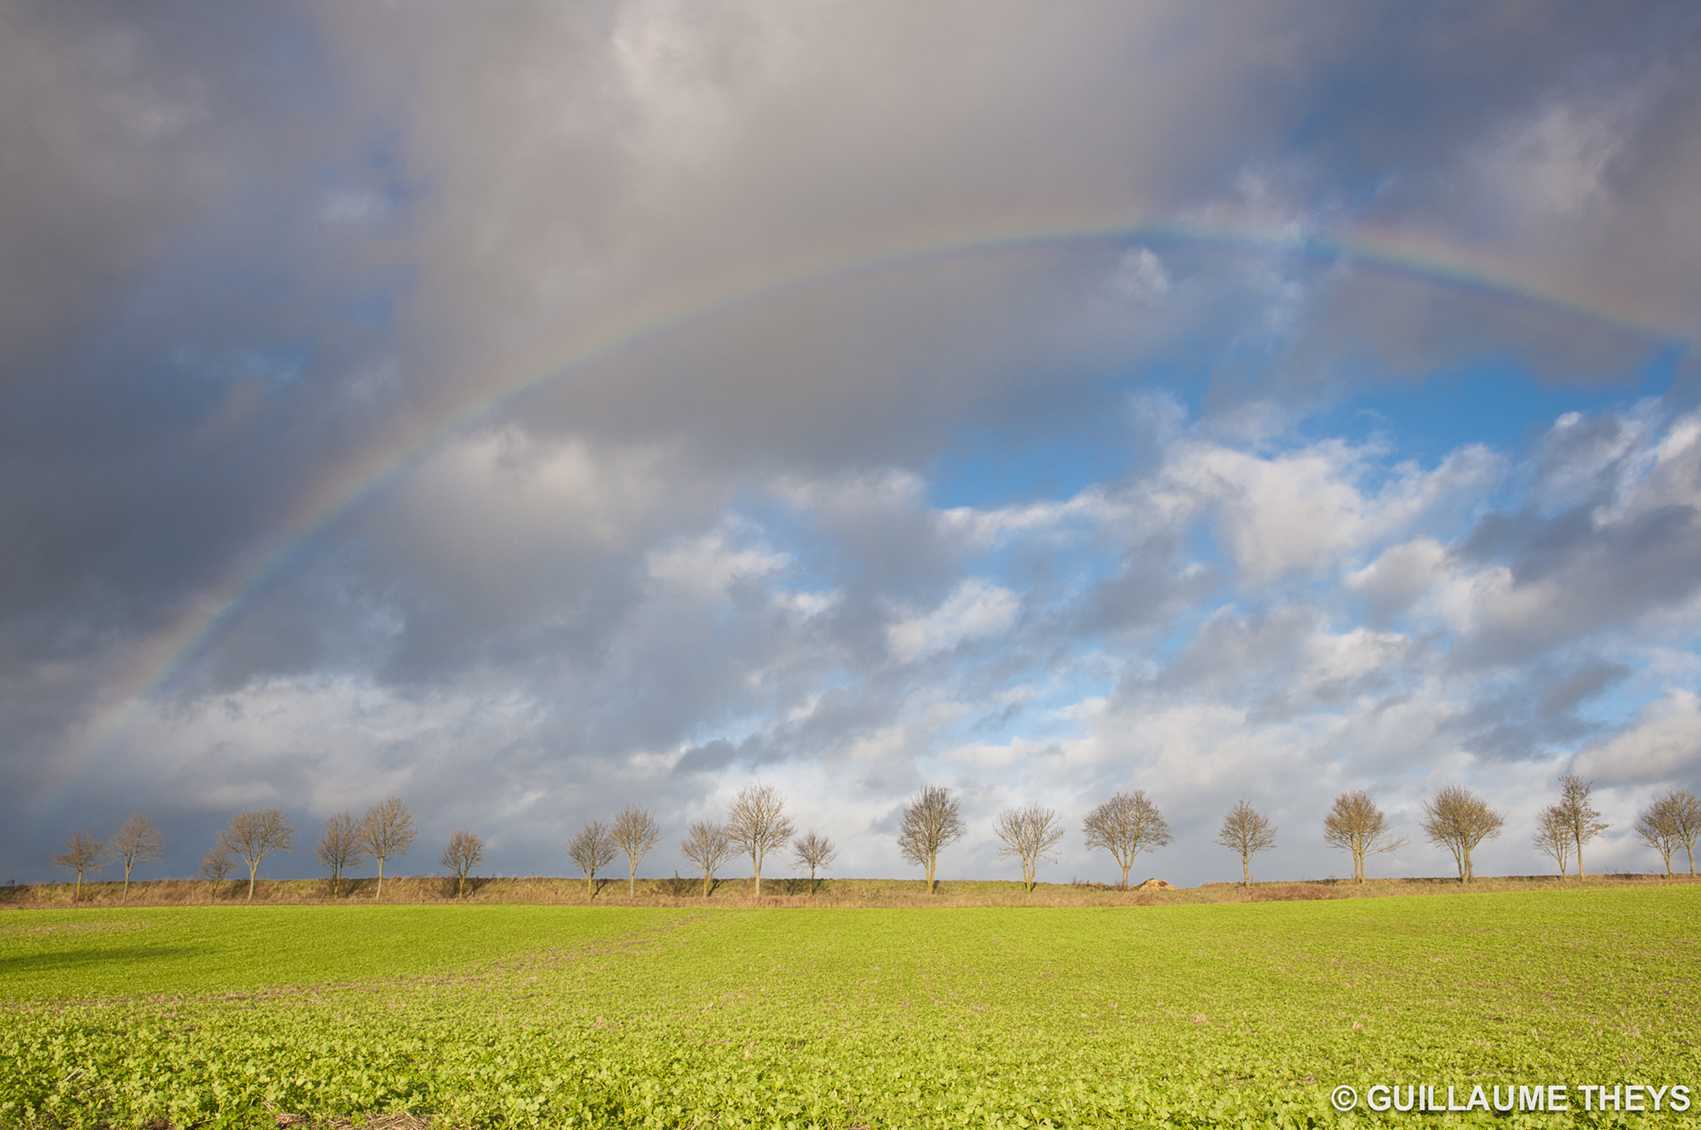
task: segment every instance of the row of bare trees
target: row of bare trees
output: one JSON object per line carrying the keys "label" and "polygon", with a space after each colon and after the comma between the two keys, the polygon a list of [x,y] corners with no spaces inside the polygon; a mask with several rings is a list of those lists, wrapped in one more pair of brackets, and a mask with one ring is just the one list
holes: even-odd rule
{"label": "row of bare trees", "polygon": [[[358,822],[346,811],[328,819],[314,850],[317,858],[329,871],[334,895],[341,889],[345,871],[370,859],[378,862],[378,892],[381,896],[385,861],[408,851],[417,834],[410,810],[398,796],[370,806]],[[290,825],[283,808],[267,808],[237,813],[226,828],[217,831],[214,845],[203,858],[199,876],[217,883],[225,880],[241,862],[251,873],[247,900],[252,901],[259,865],[269,854],[290,852],[297,843],[297,829]],[[140,863],[162,861],[165,839],[149,816],[134,814],[104,842],[83,829],[74,833],[50,862],[76,873],[75,897],[80,898],[84,876],[119,861],[124,867],[124,900],[134,866]]]}
{"label": "row of bare trees", "polygon": [[76,876],[76,897],[80,897],[80,889],[86,873],[101,870],[113,862],[121,862],[124,869],[123,901],[127,901],[128,887],[133,869],[138,863],[162,861],[165,844],[163,836],[150,817],[138,814],[130,816],[104,843],[85,830],[77,831],[63,843],[63,850],[52,855],[50,860],[55,866],[72,870]]}
{"label": "row of bare trees", "polygon": [[[1120,792],[1088,813],[1082,824],[1087,848],[1110,850],[1121,870],[1122,889],[1139,852],[1172,843],[1172,831],[1154,803],[1141,791]],[[1474,880],[1472,854],[1484,840],[1498,838],[1506,818],[1464,785],[1446,785],[1426,799],[1419,824],[1429,841],[1453,853],[1462,883]],[[1355,881],[1367,879],[1367,857],[1399,850],[1409,841],[1394,835],[1386,815],[1363,789],[1337,795],[1323,825],[1324,841],[1351,854]],[[1570,857],[1577,859],[1579,876],[1583,878],[1582,847],[1607,827],[1591,803],[1592,783],[1575,774],[1559,777],[1561,799],[1541,812],[1534,843],[1557,860],[1564,877]],[[905,808],[899,844],[908,860],[926,867],[929,890],[934,888],[937,850],[965,834],[956,800],[941,786],[928,786]],[[1673,856],[1681,845],[1689,855],[1690,874],[1695,876],[1694,845],[1701,832],[1701,802],[1687,790],[1667,790],[1639,814],[1635,827],[1642,839],[1659,852],[1671,876]],[[998,856],[1020,858],[1025,888],[1035,887],[1038,860],[1051,858],[1065,831],[1054,810],[1032,805],[1003,811],[993,825],[1003,846]],[[1214,842],[1240,855],[1245,885],[1252,884],[1251,862],[1255,855],[1274,847],[1277,828],[1242,797],[1227,813]]]}
{"label": "row of bare trees", "polygon": [[[1579,878],[1586,878],[1582,847],[1607,827],[1591,802],[1592,782],[1575,775],[1560,776],[1561,799],[1539,812],[1533,845],[1557,861],[1562,877],[1568,874],[1570,861],[1575,858]],[[1701,831],[1701,802],[1687,789],[1669,789],[1655,797],[1649,806],[1640,811],[1633,827],[1638,836],[1661,855],[1668,878],[1674,874],[1672,860],[1679,846],[1687,851],[1690,876],[1696,876],[1694,848]]]}
{"label": "row of bare trees", "polygon": [[[1429,840],[1452,851],[1463,883],[1474,879],[1471,854],[1484,840],[1498,838],[1506,818],[1465,787],[1451,784],[1440,789],[1425,802],[1420,824]],[[1586,878],[1582,848],[1608,827],[1591,801],[1593,782],[1574,774],[1559,777],[1560,798],[1539,813],[1532,844],[1557,862],[1562,877],[1568,875],[1570,861],[1575,858],[1579,878]],[[1640,837],[1662,855],[1668,877],[1673,874],[1672,857],[1681,845],[1688,853],[1691,877],[1695,875],[1694,845],[1701,832],[1701,803],[1690,791],[1673,789],[1656,796],[1650,806],[1641,811],[1634,826]],[[1355,849],[1356,876],[1362,879],[1363,854],[1394,850],[1405,842],[1389,838],[1381,815],[1363,792],[1337,797],[1336,812],[1340,812],[1344,801],[1353,798],[1358,827],[1376,833],[1357,842],[1368,847]],[[1334,844],[1349,846],[1340,838],[1325,835]]]}
{"label": "row of bare trees", "polygon": [[[1082,827],[1087,848],[1110,851],[1121,872],[1121,888],[1127,890],[1129,874],[1139,853],[1172,843],[1174,833],[1156,805],[1142,790],[1120,791],[1085,814]],[[966,833],[956,798],[944,786],[928,785],[903,810],[899,845],[906,859],[925,868],[929,892],[936,889],[937,852]],[[1056,861],[1056,849],[1066,830],[1055,811],[1037,804],[1002,810],[992,828],[1002,844],[998,857],[1020,859],[1025,889],[1032,891],[1037,883],[1037,870],[1040,860]],[[1242,798],[1226,816],[1216,842],[1241,854],[1246,884],[1251,882],[1250,861],[1254,855],[1273,846],[1275,827]]]}
{"label": "row of bare trees", "polygon": [[617,852],[625,851],[629,866],[629,893],[635,895],[636,868],[660,840],[660,825],[648,810],[628,804],[617,813],[610,827],[599,821],[590,821],[568,841],[566,848],[568,855],[583,870],[588,892],[593,890],[597,871],[613,862]]}
{"label": "row of bare trees", "polygon": [[[1131,792],[1120,791],[1090,811],[1082,821],[1086,847],[1110,851],[1121,870],[1121,888],[1127,889],[1129,873],[1139,853],[1171,843],[1174,835],[1158,808],[1141,789]],[[968,828],[960,815],[960,801],[944,786],[929,784],[901,812],[898,844],[905,859],[925,869],[928,892],[937,890],[937,861],[940,850],[964,836]],[[1034,890],[1039,861],[1056,861],[1056,849],[1067,831],[1054,810],[1042,806],[1030,805],[1002,810],[992,827],[1002,844],[998,857],[1020,859],[1025,890]]]}
{"label": "row of bare trees", "polygon": [[[347,811],[329,817],[314,848],[316,858],[328,870],[334,896],[340,892],[346,871],[371,859],[378,864],[378,893],[381,897],[385,863],[391,858],[405,854],[418,834],[408,806],[396,796],[370,806],[358,822]],[[202,876],[221,881],[240,859],[251,873],[247,900],[252,901],[259,863],[269,854],[291,852],[297,841],[297,830],[289,825],[283,808],[268,808],[236,814],[228,827],[217,832],[215,845],[203,859]]]}
{"label": "row of bare trees", "polygon": [[1687,790],[1668,790],[1654,798],[1651,804],[1640,812],[1634,827],[1639,836],[1662,856],[1668,877],[1673,874],[1672,858],[1679,846],[1684,848],[1688,857],[1689,875],[1696,876],[1694,851],[1697,838],[1701,835],[1701,801]]}
{"label": "row of bare trees", "polygon": [[[784,799],[772,785],[752,784],[741,790],[730,806],[725,822],[692,821],[681,844],[681,852],[702,871],[705,897],[712,891],[717,870],[741,853],[751,857],[756,894],[760,896],[764,863],[790,846],[799,865],[809,867],[811,894],[816,888],[818,874],[828,869],[838,853],[828,838],[812,830],[793,842],[795,827],[786,813]],[[629,804],[618,812],[609,826],[595,820],[588,822],[568,842],[566,852],[582,871],[589,891],[594,890],[596,872],[614,861],[618,853],[624,853],[629,865],[629,893],[635,894],[636,867],[661,839],[660,825],[649,811]]]}
{"label": "row of bare trees", "polygon": [[[772,785],[750,784],[736,795],[723,822],[704,820],[690,823],[680,849],[702,872],[705,896],[712,890],[718,869],[740,854],[750,856],[758,897],[765,862],[790,847],[797,864],[809,870],[811,894],[838,854],[829,838],[812,830],[797,838],[783,798]],[[380,898],[386,861],[406,853],[418,835],[410,810],[398,796],[370,806],[358,821],[347,811],[328,818],[314,849],[337,895],[349,870],[371,859],[377,863]],[[1154,802],[1141,790],[1118,792],[1088,812],[1081,825],[1088,849],[1110,851],[1120,870],[1123,890],[1138,854],[1172,843],[1174,833]],[[1429,841],[1452,852],[1462,883],[1473,880],[1472,854],[1483,841],[1499,837],[1506,818],[1462,785],[1446,785],[1425,800],[1419,824]],[[593,891],[597,873],[624,852],[633,896],[638,866],[661,840],[661,826],[649,810],[627,804],[608,825],[593,819],[569,840],[565,848]],[[252,900],[260,862],[271,853],[292,851],[298,836],[280,807],[237,813],[202,860],[201,877],[222,882],[241,861],[250,873],[248,900]],[[897,842],[904,859],[924,869],[929,893],[937,889],[938,854],[967,833],[958,798],[945,786],[928,784],[902,808]],[[103,843],[87,831],[74,832],[51,862],[75,872],[79,899],[84,875],[119,861],[124,867],[124,899],[136,864],[162,860],[165,840],[149,816],[133,815]],[[1592,782],[1569,774],[1559,778],[1560,799],[1540,812],[1533,842],[1568,874],[1571,858],[1584,878],[1583,846],[1608,827],[1592,804]],[[1354,880],[1365,881],[1367,858],[1406,846],[1369,795],[1360,789],[1337,796],[1323,824],[1324,841],[1352,854]],[[1040,861],[1053,861],[1066,830],[1053,809],[1032,805],[1003,810],[993,824],[1003,858],[1019,858],[1025,889],[1034,890]],[[1638,815],[1634,830],[1663,858],[1668,876],[1678,848],[1687,851],[1690,876],[1695,876],[1694,847],[1701,834],[1701,802],[1687,790],[1666,790]],[[1253,857],[1275,846],[1276,827],[1243,797],[1227,813],[1214,842],[1240,855],[1246,885],[1251,886]],[[456,829],[440,857],[463,896],[470,874],[484,858],[484,841],[474,833]]]}

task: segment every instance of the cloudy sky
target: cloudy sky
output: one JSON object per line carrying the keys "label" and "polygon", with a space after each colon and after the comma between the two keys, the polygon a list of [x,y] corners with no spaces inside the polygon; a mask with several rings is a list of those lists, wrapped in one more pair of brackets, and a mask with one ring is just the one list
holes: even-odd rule
{"label": "cloudy sky", "polygon": [[[989,828],[1006,805],[1054,806],[1072,830],[1047,879],[1114,879],[1112,861],[1081,846],[1080,815],[1117,789],[1144,788],[1172,822],[1177,841],[1135,869],[1186,884],[1238,876],[1238,859],[1211,842],[1225,809],[1244,795],[1281,828],[1260,877],[1350,875],[1319,826],[1338,791],[1367,788],[1412,841],[1372,874],[1446,875],[1452,863],[1414,824],[1430,789],[1463,781],[1508,814],[1505,834],[1478,853],[1479,874],[1547,871],[1529,835],[1561,772],[1589,775],[1611,828],[1587,858],[1592,871],[1654,868],[1628,826],[1656,789],[1701,784],[1701,10],[1692,4],[1120,4],[876,3],[106,4],[0,0],[0,881],[48,879],[58,840],[147,812],[165,829],[169,858],[138,875],[188,875],[232,812],[281,804],[310,840],[326,816],[399,793],[423,826],[403,871],[431,871],[452,828],[485,836],[489,874],[570,873],[566,836],[629,801],[654,808],[668,835],[646,873],[688,872],[677,836],[756,779],[781,788],[797,821],[841,845],[838,875],[917,876],[893,843],[899,806],[929,781],[956,789],[972,831],[942,859],[942,877],[1018,877]],[[275,878],[318,873],[306,847],[265,864]]]}

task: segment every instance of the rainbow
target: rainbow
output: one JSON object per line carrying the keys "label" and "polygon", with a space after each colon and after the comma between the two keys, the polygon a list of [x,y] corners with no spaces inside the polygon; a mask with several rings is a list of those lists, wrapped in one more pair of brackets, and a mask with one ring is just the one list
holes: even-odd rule
{"label": "rainbow", "polygon": [[1523,281],[1518,266],[1414,231],[1359,228],[1346,238],[1322,238],[1254,223],[1143,223],[1116,217],[1075,219],[1065,223],[968,225],[924,239],[904,239],[766,264],[647,304],[569,342],[545,342],[469,385],[459,398],[396,432],[389,440],[326,474],[300,497],[265,542],[249,553],[174,622],[131,655],[97,711],[72,733],[49,769],[48,802],[37,811],[51,811],[116,748],[134,719],[219,639],[278,578],[289,572],[340,519],[418,466],[451,438],[496,416],[526,394],[671,334],[797,289],[827,285],[862,275],[970,256],[1064,248],[1202,245],[1238,254],[1293,258],[1418,281],[1493,300],[1583,317],[1654,341],[1687,346],[1690,332],[1653,325],[1595,295]]}

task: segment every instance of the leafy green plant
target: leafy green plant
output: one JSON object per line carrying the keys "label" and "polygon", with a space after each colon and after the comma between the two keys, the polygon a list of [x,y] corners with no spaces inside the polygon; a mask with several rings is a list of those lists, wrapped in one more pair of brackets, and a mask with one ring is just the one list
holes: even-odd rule
{"label": "leafy green plant", "polygon": [[1685,978],[1698,957],[1701,887],[1108,909],[686,910],[500,906],[15,911],[0,918],[5,1023],[0,1025],[0,1126],[272,1126],[280,1112],[358,1119],[407,1110],[443,1127],[688,1126],[1305,1126],[1365,1123],[1328,1106],[1329,1087],[1387,1082],[1692,1082],[1701,1066]]}

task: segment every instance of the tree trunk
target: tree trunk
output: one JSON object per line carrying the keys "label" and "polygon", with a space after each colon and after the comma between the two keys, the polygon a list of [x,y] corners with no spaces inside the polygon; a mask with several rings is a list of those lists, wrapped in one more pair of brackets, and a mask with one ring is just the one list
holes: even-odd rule
{"label": "tree trunk", "polygon": [[1580,837],[1576,839],[1577,851],[1577,857],[1579,869],[1579,877],[1581,881],[1586,879],[1586,873],[1583,862],[1582,853],[1582,843]]}
{"label": "tree trunk", "polygon": [[378,882],[376,898],[382,898],[382,893],[384,858],[380,856],[377,860],[378,864]]}
{"label": "tree trunk", "polygon": [[1249,889],[1251,884],[1249,865],[1249,856],[1243,856],[1243,868],[1244,886]]}
{"label": "tree trunk", "polygon": [[251,904],[254,891],[257,868],[257,864],[251,864],[251,880],[247,898],[247,902]]}
{"label": "tree trunk", "polygon": [[635,898],[635,863],[631,862],[629,856],[629,898]]}

